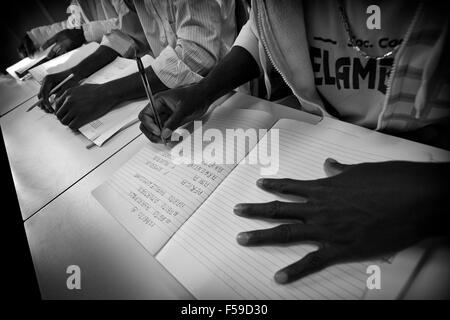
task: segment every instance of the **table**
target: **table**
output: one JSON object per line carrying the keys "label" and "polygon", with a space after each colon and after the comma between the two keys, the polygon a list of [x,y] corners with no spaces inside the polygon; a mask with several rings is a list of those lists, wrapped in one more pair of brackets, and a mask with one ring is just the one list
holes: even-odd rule
{"label": "table", "polygon": [[119,133],[101,148],[95,147],[88,149],[89,140],[79,133],[77,134],[67,127],[61,125],[54,114],[47,114],[37,107],[27,113],[26,110],[37,101],[37,97],[33,97],[1,118],[0,121],[13,177],[23,218],[25,220],[106,160],[141,133],[137,124]]}
{"label": "table", "polygon": [[[36,109],[26,114],[26,108],[36,100],[30,99],[8,113],[0,119],[12,172],[24,220],[24,224],[41,292],[43,298],[74,299],[193,299],[192,295],[182,286],[92,197],[91,192],[148,142],[135,125],[118,135],[102,148],[86,149],[87,140],[62,126],[49,116]],[[450,253],[449,248],[439,248],[424,266],[405,297],[412,298],[442,297],[444,292],[448,292],[448,285],[439,279],[447,278]],[[300,111],[241,94],[234,94],[220,108],[246,108],[270,111],[278,118],[286,117],[313,123],[319,122],[319,118]],[[66,268],[73,264],[80,266],[82,274],[82,290],[68,290],[66,286]],[[432,290],[433,294],[423,295],[427,288]],[[433,276],[438,271],[439,277]]]}

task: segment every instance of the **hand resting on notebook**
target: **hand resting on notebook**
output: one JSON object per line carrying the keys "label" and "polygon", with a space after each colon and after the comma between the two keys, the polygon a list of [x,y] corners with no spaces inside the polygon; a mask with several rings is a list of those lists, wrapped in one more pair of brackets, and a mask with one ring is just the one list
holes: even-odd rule
{"label": "hand resting on notebook", "polygon": [[448,224],[448,202],[444,203],[446,188],[442,186],[448,181],[449,163],[431,164],[398,161],[347,165],[328,159],[325,163],[325,170],[330,177],[311,181],[301,181],[289,179],[259,179],[256,184],[265,191],[302,197],[307,202],[274,202],[255,204],[237,204],[234,209],[235,214],[244,217],[282,220],[286,222],[270,229],[241,232],[237,237],[238,243],[245,246],[291,244],[302,242],[315,242],[319,244],[319,249],[307,255],[300,260],[275,273],[275,280],[280,283],[291,282],[339,262],[359,260],[378,256],[403,249],[426,237],[445,235]]}

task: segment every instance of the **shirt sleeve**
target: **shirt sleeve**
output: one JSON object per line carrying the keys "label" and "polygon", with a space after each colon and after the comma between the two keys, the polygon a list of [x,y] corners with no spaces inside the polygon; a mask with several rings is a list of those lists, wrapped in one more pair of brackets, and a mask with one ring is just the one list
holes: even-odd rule
{"label": "shirt sleeve", "polygon": [[53,25],[42,26],[32,29],[27,32],[27,34],[33,42],[36,48],[38,48],[42,46],[48,39],[55,35],[59,32],[67,28],[67,24],[66,21],[63,21],[52,24]]}
{"label": "shirt sleeve", "polygon": [[[155,59],[152,64],[152,68],[160,80],[169,88],[173,88],[197,82],[201,80],[216,64],[219,61],[221,53],[221,38],[223,25],[221,15],[221,10],[226,9],[220,6],[219,1],[203,0],[178,0],[174,1],[175,15],[175,21],[176,43],[175,47],[167,46]],[[235,3],[228,0],[228,4]]]}
{"label": "shirt sleeve", "polygon": [[112,30],[119,29],[121,24],[120,17],[128,13],[129,10],[123,1],[111,1],[111,5],[115,12],[115,16],[110,15],[109,19],[96,19],[96,21],[92,21],[84,24],[82,26],[85,38],[87,42],[101,42],[103,36],[112,32]]}
{"label": "shirt sleeve", "polygon": [[239,46],[245,49],[252,55],[254,59],[257,63],[261,73],[263,69],[262,64],[260,57],[259,46],[259,41],[256,35],[254,22],[253,15],[253,11],[251,11],[250,17],[246,24],[242,28],[233,45],[234,46]]}
{"label": "shirt sleeve", "polygon": [[102,38],[101,44],[109,47],[119,53],[122,57],[131,58],[135,56],[135,53],[145,53],[149,51],[149,46],[143,30],[136,12],[129,10],[124,14],[119,16],[119,24],[118,28],[113,30]]}

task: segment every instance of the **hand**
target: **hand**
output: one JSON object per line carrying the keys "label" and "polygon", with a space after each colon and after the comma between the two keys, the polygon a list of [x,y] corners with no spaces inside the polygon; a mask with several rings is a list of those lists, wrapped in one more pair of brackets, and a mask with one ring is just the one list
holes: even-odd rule
{"label": "hand", "polygon": [[57,117],[63,125],[69,126],[71,129],[75,130],[88,123],[102,116],[110,111],[116,103],[113,99],[104,92],[103,85],[95,84],[83,84],[69,89],[56,98],[55,111]]}
{"label": "hand", "polygon": [[209,107],[209,103],[203,97],[201,87],[197,84],[168,90],[155,96],[155,108],[158,113],[163,126],[162,135],[155,121],[151,107],[148,104],[141,112],[138,119],[141,121],[140,130],[146,135],[148,139],[154,143],[162,143],[161,136],[166,140],[170,138],[173,131],[179,127],[204,115]]}
{"label": "hand", "polygon": [[325,163],[325,171],[332,177],[311,181],[303,181],[288,179],[259,179],[257,185],[265,191],[307,198],[307,202],[273,202],[257,204],[238,204],[234,209],[235,214],[246,218],[287,219],[299,222],[286,223],[270,229],[243,232],[238,235],[237,240],[239,244],[246,246],[293,243],[308,241],[317,242],[320,246],[318,250],[308,254],[298,261],[277,272],[274,279],[279,283],[288,283],[320,270],[335,263],[369,258],[400,250],[428,236],[445,233],[448,226],[438,214],[448,216],[448,213],[442,214],[448,205],[439,205],[447,202],[448,190],[437,183],[438,177],[444,173],[435,169],[436,164],[401,162],[366,163],[355,165],[343,165],[329,158]]}
{"label": "hand", "polygon": [[[58,85],[72,73],[72,70],[68,70],[61,72],[47,75],[44,79],[39,94],[38,92],[38,97],[43,100],[40,106],[45,112],[50,113],[54,112],[52,104],[49,100],[51,90]],[[77,77],[75,72],[74,74],[75,76],[67,82],[60,88],[54,94],[60,94],[66,91],[70,88],[75,86],[79,84],[79,80]]]}
{"label": "hand", "polygon": [[53,58],[60,55],[77,48],[81,46],[86,41],[83,30],[74,28],[75,29],[65,29],[59,32],[55,35],[49,39],[42,45],[42,49],[46,49],[55,43],[55,45],[49,54],[49,58]]}
{"label": "hand", "polygon": [[23,58],[32,56],[37,50],[37,49],[34,44],[30,37],[29,37],[27,33],[23,38],[20,45],[19,44],[18,51],[20,56],[23,60]]}

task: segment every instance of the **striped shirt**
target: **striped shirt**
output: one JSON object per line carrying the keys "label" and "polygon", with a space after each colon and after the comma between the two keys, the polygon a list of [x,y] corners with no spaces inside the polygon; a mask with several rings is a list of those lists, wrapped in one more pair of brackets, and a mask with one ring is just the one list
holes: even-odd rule
{"label": "striped shirt", "polygon": [[72,0],[67,10],[68,16],[67,20],[55,23],[51,25],[37,27],[26,32],[36,47],[40,47],[50,38],[59,32],[65,29],[82,28],[87,42],[100,42],[105,34],[109,33],[113,30],[119,28],[120,24],[119,16],[123,16],[128,12],[128,8],[123,0]]}
{"label": "striped shirt", "polygon": [[130,12],[121,17],[121,28],[110,33],[103,38],[102,44],[111,48],[124,57],[134,57],[135,53],[149,53],[155,58],[151,65],[158,78],[169,88],[177,87],[197,82],[202,79],[231,48],[236,34],[234,0],[133,0],[129,1]]}

